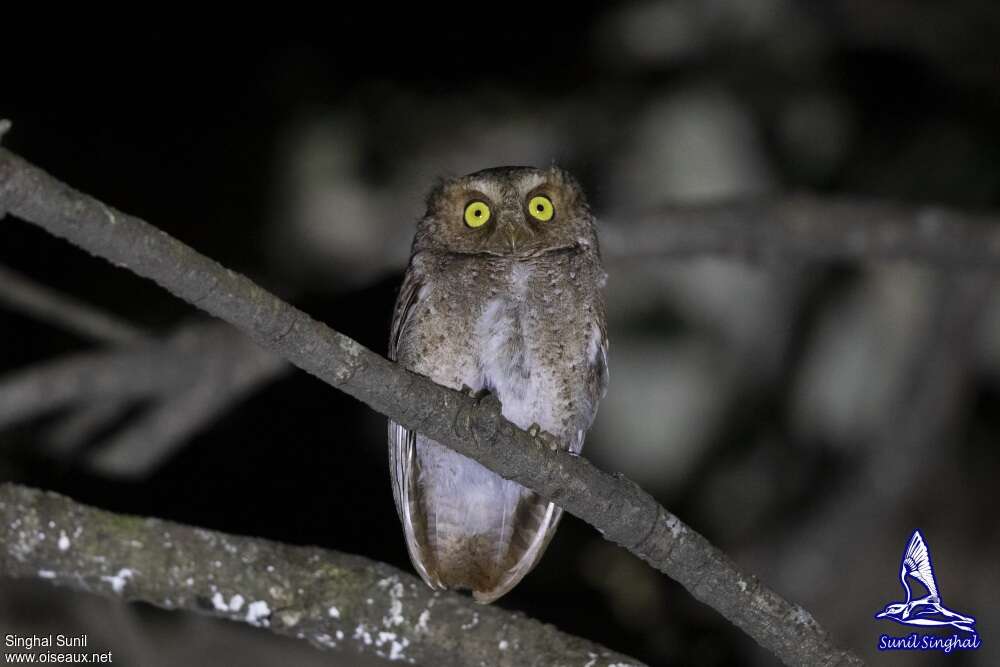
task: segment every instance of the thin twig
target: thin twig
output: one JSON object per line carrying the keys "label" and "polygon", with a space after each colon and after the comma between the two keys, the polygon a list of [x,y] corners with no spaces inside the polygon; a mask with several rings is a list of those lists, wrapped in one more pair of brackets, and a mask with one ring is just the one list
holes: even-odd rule
{"label": "thin twig", "polygon": [[50,427],[44,434],[42,447],[46,453],[57,458],[68,458],[80,447],[90,441],[107,428],[124,417],[135,401],[133,397],[89,401],[79,406]]}
{"label": "thin twig", "polygon": [[56,324],[95,342],[121,345],[134,343],[146,334],[138,327],[102,312],[77,300],[41,286],[22,275],[0,265],[0,303],[52,324]]}
{"label": "thin twig", "polygon": [[[281,358],[262,351],[228,328],[216,326],[184,328],[174,336],[195,343],[200,350],[180,349],[168,355],[161,354],[162,346],[143,330],[87,304],[38,284],[14,271],[0,266],[0,302],[47,323],[58,325],[99,343],[137,347],[144,341],[151,347],[150,361],[169,365],[168,372],[145,375],[165,383],[149,412],[104,443],[88,457],[90,465],[101,472],[118,476],[139,476],[147,473],[168,456],[184,441],[258,386],[286,371],[289,367]],[[75,382],[50,382],[64,389],[76,387],[78,400],[86,397],[86,402],[68,415],[57,425],[50,439],[50,451],[63,452],[72,449],[123,414],[138,399],[147,398],[147,392],[128,393],[94,403],[88,396],[87,380],[97,380],[101,373]],[[20,402],[2,400],[13,383],[0,380],[0,403],[21,412],[7,415],[8,419],[33,417],[39,410],[59,407],[73,399],[62,392],[36,392],[37,401],[28,409]],[[23,379],[39,388],[49,372],[28,370],[12,379],[14,384]],[[176,377],[176,371],[187,369],[195,379],[184,383],[183,391],[166,381]],[[57,363],[67,373],[74,366],[72,358]],[[117,374],[120,379],[143,372],[141,365],[132,373]]]}
{"label": "thin twig", "polygon": [[424,434],[552,500],[682,584],[699,599],[713,607],[789,665],[861,665],[857,657],[832,645],[821,627],[806,610],[788,602],[753,577],[741,573],[727,556],[657,503],[654,498],[627,479],[598,470],[584,458],[546,449],[539,440],[505,420],[495,396],[479,399],[439,385],[390,362],[270,294],[245,277],[227,269],[143,221],[114,210],[88,196],[75,191],[6,150],[0,148],[0,207],[120,266],[151,279],[179,297],[236,326],[261,345],[408,428]]}
{"label": "thin twig", "polygon": [[499,607],[481,607],[464,595],[433,593],[416,577],[365,558],[312,547],[294,547],[261,539],[236,536],[154,519],[115,514],[81,505],[66,497],[12,484],[0,485],[0,575],[47,579],[58,585],[127,600],[139,600],[169,609],[182,609],[265,627],[278,634],[304,639],[321,648],[375,655],[422,665],[460,666],[485,664],[501,666],[541,665],[642,667],[635,660]]}
{"label": "thin twig", "polygon": [[0,382],[0,429],[59,409],[97,399],[133,400],[138,397],[149,396],[167,387],[177,386],[189,375],[183,367],[169,363],[177,358],[166,345],[157,344],[126,351],[83,353],[37,364],[5,376]]}
{"label": "thin twig", "polygon": [[[136,344],[149,334],[133,324],[98,309],[93,306],[39,284],[11,269],[0,266],[0,302],[10,308],[49,324],[60,326],[94,342],[118,346]],[[72,411],[55,424],[46,441],[46,448],[53,454],[66,455],[125,413],[134,399],[130,396],[98,401],[90,401]]]}
{"label": "thin twig", "polygon": [[101,444],[87,462],[94,469],[106,474],[135,477],[147,474],[172,454],[193,434],[208,426],[231,406],[239,402],[259,386],[292,369],[282,358],[264,351],[226,326],[216,337],[217,344],[192,361],[196,364],[199,380],[194,382],[185,391],[168,391],[143,415]]}
{"label": "thin twig", "polygon": [[90,404],[97,400],[127,402],[188,390],[197,384],[202,375],[205,359],[227,351],[232,347],[234,338],[231,329],[213,321],[180,326],[168,339],[144,339],[137,345],[71,355],[25,368],[0,378],[0,428],[69,406]]}
{"label": "thin twig", "polygon": [[213,322],[180,325],[167,339],[141,338],[139,343],[98,352],[78,354],[31,366],[0,379],[0,429],[66,407],[79,407],[69,418],[69,428],[61,437],[90,434],[141,400],[152,400],[151,407],[107,441],[97,445],[88,462],[96,470],[118,476],[140,476],[148,473],[187,439],[257,387],[291,369],[282,358],[263,350],[228,326]]}

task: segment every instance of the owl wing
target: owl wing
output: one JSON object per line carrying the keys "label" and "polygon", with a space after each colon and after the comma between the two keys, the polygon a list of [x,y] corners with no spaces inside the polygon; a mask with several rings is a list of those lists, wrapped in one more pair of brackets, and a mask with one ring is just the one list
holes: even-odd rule
{"label": "owl wing", "polygon": [[[594,348],[591,356],[588,376],[592,410],[590,418],[591,424],[596,415],[598,402],[605,397],[609,381],[608,352],[608,340],[606,316],[603,301],[595,305],[595,317],[593,323],[593,338],[591,344]],[[582,449],[582,437],[579,445]],[[579,448],[574,452],[579,453]]]}
{"label": "owl wing", "polygon": [[[417,511],[409,484],[417,479],[416,433],[390,420],[388,424],[388,451],[392,490],[397,511],[400,518],[411,559],[424,580],[434,589],[445,588],[436,577],[431,577],[422,559],[414,555],[427,552],[425,546],[418,543],[418,535],[427,535],[423,512]],[[416,272],[411,269],[407,271],[397,300],[391,325],[388,355],[391,361],[397,361],[399,342],[414,313],[415,307],[421,300],[423,284]]]}

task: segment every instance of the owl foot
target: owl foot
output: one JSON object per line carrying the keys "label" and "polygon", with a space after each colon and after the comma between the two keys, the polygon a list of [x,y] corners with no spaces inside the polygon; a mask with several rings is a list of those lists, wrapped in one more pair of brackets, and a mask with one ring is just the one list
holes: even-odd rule
{"label": "owl foot", "polygon": [[542,430],[539,424],[535,423],[532,423],[527,430],[529,435],[551,451],[556,451],[559,447],[559,442],[555,437],[547,432]]}
{"label": "owl foot", "polygon": [[463,384],[460,390],[463,393],[475,399],[481,399],[489,393],[486,389],[475,390],[467,385]]}

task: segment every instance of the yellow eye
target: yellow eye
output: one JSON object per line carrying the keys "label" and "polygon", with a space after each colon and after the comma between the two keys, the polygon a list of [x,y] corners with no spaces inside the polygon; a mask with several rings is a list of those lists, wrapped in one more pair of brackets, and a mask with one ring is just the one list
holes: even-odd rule
{"label": "yellow eye", "polygon": [[528,208],[530,215],[534,218],[540,221],[547,221],[551,220],[554,214],[554,207],[550,199],[542,195],[537,195],[529,200]]}
{"label": "yellow eye", "polygon": [[491,214],[489,206],[485,203],[481,201],[473,201],[466,206],[464,214],[465,223],[470,227],[475,228],[482,226],[489,220]]}

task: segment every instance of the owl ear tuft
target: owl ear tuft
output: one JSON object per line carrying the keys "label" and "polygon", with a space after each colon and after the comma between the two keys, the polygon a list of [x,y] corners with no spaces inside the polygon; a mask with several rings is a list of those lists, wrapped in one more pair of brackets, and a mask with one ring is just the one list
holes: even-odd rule
{"label": "owl ear tuft", "polygon": [[425,208],[428,215],[432,213],[433,206],[442,196],[449,179],[439,176],[434,181],[428,193],[425,198]]}

